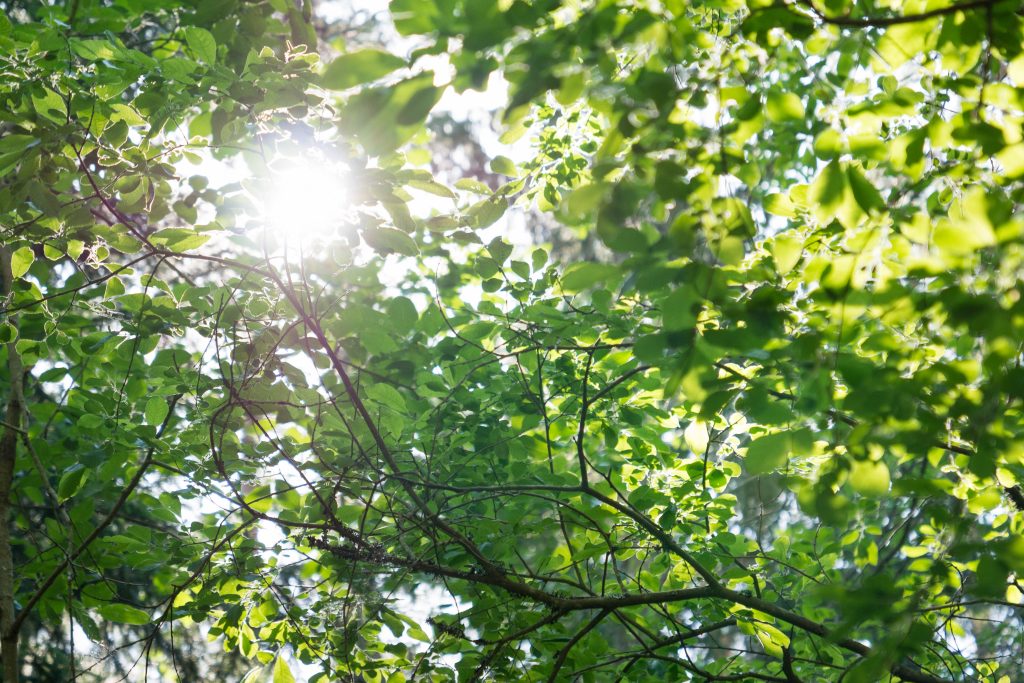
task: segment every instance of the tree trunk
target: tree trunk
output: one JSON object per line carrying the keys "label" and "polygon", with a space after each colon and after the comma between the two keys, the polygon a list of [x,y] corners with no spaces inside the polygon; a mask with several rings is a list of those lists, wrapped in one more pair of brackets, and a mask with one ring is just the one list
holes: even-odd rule
{"label": "tree trunk", "polygon": [[[10,520],[10,499],[14,473],[22,411],[21,399],[22,363],[13,340],[7,344],[9,379],[9,391],[5,418],[6,424],[0,437],[0,634],[0,657],[2,665],[4,683],[17,683],[19,677],[18,634],[13,628],[15,618],[14,595],[14,566],[11,543]],[[9,248],[3,246],[0,250],[0,278],[3,282],[0,299],[7,305],[12,291],[13,281],[11,267],[11,254]],[[14,318],[9,318],[10,323],[15,324]]]}

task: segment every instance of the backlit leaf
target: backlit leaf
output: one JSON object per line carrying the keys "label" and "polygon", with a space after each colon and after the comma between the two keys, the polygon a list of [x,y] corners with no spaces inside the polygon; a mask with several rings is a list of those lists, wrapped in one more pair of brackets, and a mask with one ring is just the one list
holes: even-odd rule
{"label": "backlit leaf", "polygon": [[377,80],[398,69],[405,66],[405,60],[388,52],[372,48],[343,54],[332,61],[326,68],[321,78],[322,85],[326,88],[337,90],[343,90],[361,84]]}
{"label": "backlit leaf", "polygon": [[117,623],[136,625],[145,625],[150,623],[150,616],[148,612],[126,604],[112,603],[114,604],[105,604],[98,607],[98,611],[104,619]]}
{"label": "backlit leaf", "polygon": [[208,64],[213,64],[216,60],[216,54],[217,46],[216,41],[212,34],[206,29],[196,26],[188,26],[183,29],[185,39],[189,47],[195,54],[200,59]]}

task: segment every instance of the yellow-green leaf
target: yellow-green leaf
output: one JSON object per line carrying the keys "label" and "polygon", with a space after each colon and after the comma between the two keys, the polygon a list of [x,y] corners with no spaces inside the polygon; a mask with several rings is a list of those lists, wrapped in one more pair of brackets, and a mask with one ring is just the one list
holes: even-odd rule
{"label": "yellow-green leaf", "polygon": [[948,212],[948,219],[940,220],[934,230],[933,241],[936,247],[946,253],[954,255],[967,254],[996,243],[996,235],[987,213],[987,201],[984,188],[977,186],[968,191],[963,198],[953,201]]}
{"label": "yellow-green leaf", "polygon": [[865,461],[853,461],[849,477],[851,485],[857,492],[865,496],[878,497],[883,496],[888,492],[890,484],[890,474],[888,468],[883,462]]}
{"label": "yellow-green leaf", "polygon": [[35,257],[33,250],[29,247],[25,246],[14,251],[11,256],[11,269],[13,278],[19,278],[26,274],[34,261]]}
{"label": "yellow-green leaf", "polygon": [[769,247],[776,265],[777,272],[784,275],[790,272],[801,259],[805,239],[793,233],[787,232],[776,236]]}
{"label": "yellow-green leaf", "polygon": [[273,669],[273,683],[295,683],[295,679],[291,671],[289,666],[283,657],[279,654],[275,662]]}
{"label": "yellow-green leaf", "polygon": [[766,110],[769,120],[779,122],[802,120],[805,115],[805,108],[799,96],[791,92],[784,92],[774,91],[769,93],[767,97]]}

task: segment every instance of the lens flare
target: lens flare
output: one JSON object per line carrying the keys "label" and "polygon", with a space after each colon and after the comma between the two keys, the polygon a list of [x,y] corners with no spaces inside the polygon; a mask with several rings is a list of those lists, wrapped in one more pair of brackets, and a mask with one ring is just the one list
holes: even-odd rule
{"label": "lens flare", "polygon": [[347,172],[341,166],[321,161],[306,162],[291,161],[276,165],[268,181],[267,195],[263,200],[265,226],[288,242],[306,243],[331,237],[348,215]]}

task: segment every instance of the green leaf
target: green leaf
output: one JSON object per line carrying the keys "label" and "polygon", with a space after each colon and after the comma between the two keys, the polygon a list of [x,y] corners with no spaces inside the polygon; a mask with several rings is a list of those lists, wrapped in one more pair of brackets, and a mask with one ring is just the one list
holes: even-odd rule
{"label": "green leaf", "polygon": [[984,554],[978,562],[976,573],[976,581],[972,592],[978,595],[1001,598],[1005,594],[1007,578],[1009,573],[1008,568],[1005,564],[997,559]]}
{"label": "green leaf", "polygon": [[418,247],[411,237],[402,231],[392,228],[375,226],[364,229],[362,236],[366,243],[376,251],[386,254],[394,252],[408,256],[415,256],[418,252]]}
{"label": "green leaf", "polygon": [[763,435],[752,441],[748,447],[744,460],[747,471],[754,475],[767,473],[785,466],[788,461],[791,444],[791,440],[788,434],[784,433]]}
{"label": "green leaf", "polygon": [[884,462],[855,460],[852,464],[849,477],[851,485],[857,492],[869,497],[882,497],[888,493],[890,485],[890,473]]}
{"label": "green leaf", "polygon": [[74,616],[75,620],[92,642],[97,643],[102,642],[102,634],[98,625],[90,614],[83,609],[75,607],[74,612]]}
{"label": "green leaf", "polygon": [[810,448],[812,440],[809,430],[799,429],[764,435],[756,438],[749,444],[744,459],[744,465],[748,472],[755,475],[768,473],[785,467],[792,456],[802,454]]}
{"label": "green leaf", "polygon": [[760,621],[755,623],[756,635],[766,652],[772,656],[781,659],[783,656],[783,648],[788,647],[790,643],[790,638],[777,628],[769,624]]}
{"label": "green leaf", "polygon": [[974,187],[968,191],[962,199],[953,200],[947,218],[938,222],[933,234],[933,242],[938,249],[952,255],[964,255],[996,243],[996,236],[987,211],[988,203],[983,187]]}
{"label": "green leaf", "polygon": [[503,265],[511,255],[513,250],[512,246],[499,237],[488,242],[487,249],[497,264]]}
{"label": "green leaf", "polygon": [[192,229],[184,228],[167,228],[155,232],[149,239],[153,244],[165,246],[169,251],[183,252],[195,249],[208,242],[212,235],[199,233]]}
{"label": "green leaf", "polygon": [[794,204],[787,195],[778,193],[769,195],[765,198],[764,207],[765,211],[771,214],[791,218],[795,217],[796,213]]}
{"label": "green leaf", "polygon": [[68,240],[67,251],[68,256],[77,261],[82,255],[85,246],[83,242],[79,240]]}
{"label": "green leaf", "polygon": [[104,418],[99,415],[93,414],[84,414],[78,420],[78,426],[87,429],[95,429],[101,426],[104,422]]}
{"label": "green leaf", "polygon": [[395,55],[378,49],[369,48],[341,55],[330,63],[326,68],[320,80],[322,86],[329,89],[342,90],[358,85],[371,82],[379,79],[406,65],[405,60]]}
{"label": "green leaf", "polygon": [[803,103],[797,94],[789,92],[770,91],[767,96],[766,111],[770,120],[776,122],[783,122],[801,120],[805,117],[805,111]]}
{"label": "green leaf", "polygon": [[388,300],[386,304],[386,309],[388,317],[394,327],[401,333],[406,334],[413,330],[419,318],[419,315],[415,306],[411,300],[404,296],[398,296]]}
{"label": "green leaf", "polygon": [[44,87],[42,95],[32,94],[32,102],[35,110],[39,115],[48,120],[55,123],[62,124],[67,122],[67,109],[65,101],[62,96],[50,89]]}
{"label": "green leaf", "polygon": [[803,252],[804,242],[803,238],[791,232],[786,232],[778,235],[772,240],[769,247],[776,265],[776,270],[779,274],[784,275],[792,271],[799,262]]}
{"label": "green leaf", "polygon": [[274,499],[270,492],[269,486],[264,485],[262,486],[257,486],[247,493],[244,499],[247,507],[261,513],[266,513],[273,507]]}
{"label": "green leaf", "polygon": [[533,251],[531,255],[531,263],[533,270],[538,271],[544,267],[548,259],[548,255],[546,251],[538,248]]}
{"label": "green leaf", "polygon": [[443,93],[443,88],[435,87],[431,74],[423,74],[386,87],[364,88],[350,98],[342,109],[340,122],[345,130],[355,135],[368,153],[378,155],[393,151],[417,132],[431,110]]}
{"label": "green leaf", "polygon": [[82,463],[77,463],[65,470],[60,479],[57,487],[58,501],[63,502],[69,499],[78,493],[84,486],[88,480],[90,472]]}
{"label": "green leaf", "polygon": [[496,197],[483,200],[472,206],[468,211],[471,226],[478,229],[486,228],[494,223],[503,216],[508,206],[507,201],[503,198]]}
{"label": "green leaf", "polygon": [[123,283],[119,277],[112,277],[106,283],[104,291],[104,298],[111,298],[125,294],[126,290]]}
{"label": "green leaf", "polygon": [[148,613],[140,609],[129,605],[117,603],[101,605],[97,610],[104,619],[117,623],[136,625],[146,625],[150,623],[150,617]]}
{"label": "green leaf", "polygon": [[663,327],[667,332],[680,331],[693,328],[696,323],[696,316],[693,309],[697,299],[696,293],[690,288],[682,287],[673,291],[661,301],[660,307],[662,314]]}
{"label": "green leaf", "polygon": [[386,406],[398,412],[404,412],[406,409],[406,404],[402,395],[394,388],[386,384],[379,382],[370,386],[367,390],[367,395],[373,400],[381,405]]}
{"label": "green leaf", "polygon": [[161,425],[168,415],[169,411],[168,403],[165,397],[153,396],[147,402],[144,411],[146,422],[151,425],[157,426]]}
{"label": "green leaf", "polygon": [[88,39],[82,39],[72,38],[70,42],[71,47],[75,54],[84,59],[91,61],[99,61],[113,58],[116,54],[116,47],[110,40]]}
{"label": "green leaf", "polygon": [[111,123],[104,133],[107,142],[112,148],[121,148],[128,139],[129,129],[128,124],[123,120],[119,120]]}
{"label": "green leaf", "polygon": [[454,183],[454,186],[458,189],[479,194],[491,194],[491,189],[485,184],[473,178],[461,178]]}
{"label": "green leaf", "polygon": [[634,344],[633,352],[637,359],[646,362],[656,362],[661,359],[667,347],[666,335],[662,334],[649,334],[637,338]]}
{"label": "green leaf", "polygon": [[561,284],[563,289],[568,292],[579,292],[600,284],[609,289],[613,288],[621,277],[621,270],[615,265],[591,262],[581,262],[573,265],[566,269],[561,278]]}
{"label": "green leaf", "polygon": [[693,453],[697,455],[703,455],[707,449],[710,439],[708,432],[708,425],[700,421],[693,421],[688,425],[684,431],[684,438],[688,446]]}
{"label": "green leaf", "polygon": [[814,144],[814,150],[817,157],[821,159],[830,160],[834,159],[843,150],[843,142],[839,132],[832,128],[827,128],[816,137]]}
{"label": "green leaf", "polygon": [[856,201],[865,212],[873,212],[885,210],[886,205],[881,195],[878,191],[857,168],[851,165],[847,167],[847,174],[850,188]]}
{"label": "green leaf", "polygon": [[35,259],[34,251],[28,246],[17,248],[11,255],[11,269],[13,278],[19,278],[23,276],[27,273]]}
{"label": "green leaf", "polygon": [[129,126],[139,126],[144,125],[148,122],[140,113],[130,106],[126,104],[119,103],[112,105],[112,112],[110,119],[113,123],[122,122]]}
{"label": "green leaf", "polygon": [[0,138],[0,154],[20,153],[39,144],[39,139],[31,135],[21,134],[8,134]]}
{"label": "green leaf", "polygon": [[678,508],[673,504],[666,507],[659,517],[658,522],[659,527],[669,532],[676,524],[678,517]]}
{"label": "green leaf", "polygon": [[607,198],[610,188],[607,183],[583,184],[570,192],[564,202],[566,209],[571,216],[582,219],[593,213]]}
{"label": "green leaf", "polygon": [[279,654],[275,662],[273,669],[273,683],[295,683],[295,679],[291,671],[289,666],[282,655]]}
{"label": "green leaf", "polygon": [[[126,653],[162,614],[181,625],[180,672],[214,671],[223,658],[261,664],[246,680],[404,682],[404,678],[545,680],[562,650],[561,678],[769,677],[871,683],[926,669],[1004,683],[1018,679],[1016,631],[974,617],[1009,614],[1024,596],[1010,578],[1024,573],[1018,487],[1024,486],[1022,316],[1024,27],[1010,2],[952,12],[951,1],[867,2],[786,0],[564,3],[560,0],[392,0],[392,13],[365,35],[317,0],[6,2],[1,18],[0,218],[17,278],[0,303],[0,386],[19,352],[30,442],[15,468],[17,600],[27,607],[35,579],[52,574],[63,547],[98,532],[97,546],[75,557],[76,586],[62,572],[24,620],[25,661],[47,659],[47,626],[73,617],[90,639]],[[657,637],[729,619],[728,648],[702,647],[694,668],[640,647],[630,666],[615,661],[632,630]],[[328,231],[266,230],[263,193],[283,191],[292,208],[338,208]],[[637,627],[607,617],[566,649],[597,613],[544,618],[579,579]],[[697,564],[733,591],[712,600],[673,600],[694,585]],[[414,605],[420,583],[442,584],[431,567],[451,572],[440,604]],[[489,567],[532,586],[511,604]],[[513,643],[483,668],[473,640]],[[113,657],[88,671],[97,681],[119,678]],[[309,174],[298,189],[276,177],[287,165]],[[104,521],[129,482],[134,487],[123,515]],[[346,167],[344,183],[325,183],[322,163]],[[671,537],[691,551],[690,567],[665,546]],[[406,38],[369,47],[389,25]],[[871,644],[867,656],[834,645],[841,640]],[[780,622],[783,607],[814,623]],[[580,487],[580,457],[589,461],[589,487]],[[816,650],[808,634],[837,632]],[[132,478],[150,450],[157,465]],[[131,235],[141,228],[156,254]]]}
{"label": "green leaf", "polygon": [[838,215],[840,208],[844,202],[847,185],[847,175],[838,161],[833,161],[824,168],[809,188],[808,197],[812,209],[821,224],[827,224]]}
{"label": "green leaf", "polygon": [[420,88],[413,93],[397,113],[396,121],[399,126],[410,126],[422,123],[426,118],[443,93],[443,89],[432,85],[427,85]]}
{"label": "green leaf", "polygon": [[406,186],[438,196],[450,199],[456,199],[457,197],[452,191],[445,186],[431,180],[415,179],[404,182]]}
{"label": "green leaf", "polygon": [[490,163],[492,172],[512,177],[517,177],[519,173],[514,162],[507,157],[499,155],[492,159]]}
{"label": "green leaf", "polygon": [[203,28],[195,26],[188,26],[183,29],[186,42],[190,48],[199,59],[209,64],[214,64],[216,61],[217,44],[215,39],[209,31]]}
{"label": "green leaf", "polygon": [[240,683],[262,683],[265,679],[267,672],[267,667],[263,666],[258,666],[248,671],[244,677],[242,678]]}
{"label": "green leaf", "polygon": [[640,509],[645,511],[649,510],[655,506],[668,504],[670,500],[668,496],[646,485],[641,485],[633,491],[629,493],[628,498],[630,504]]}

